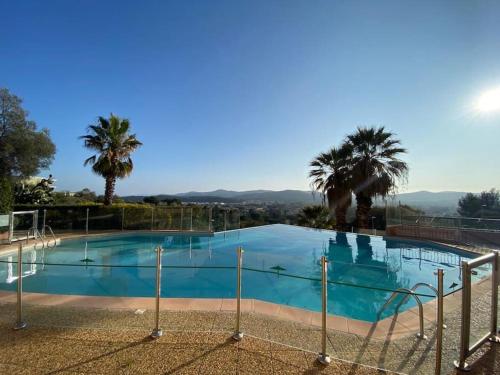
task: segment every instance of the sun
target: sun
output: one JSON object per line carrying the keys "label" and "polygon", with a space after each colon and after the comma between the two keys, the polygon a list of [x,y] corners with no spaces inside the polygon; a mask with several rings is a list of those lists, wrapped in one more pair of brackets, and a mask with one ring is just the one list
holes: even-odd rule
{"label": "sun", "polygon": [[488,113],[493,112],[500,111],[500,87],[487,91],[480,95],[475,104],[476,110],[481,113]]}

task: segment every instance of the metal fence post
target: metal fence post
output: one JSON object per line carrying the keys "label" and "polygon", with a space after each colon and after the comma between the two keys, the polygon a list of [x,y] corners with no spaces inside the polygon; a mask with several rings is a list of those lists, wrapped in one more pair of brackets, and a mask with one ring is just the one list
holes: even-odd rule
{"label": "metal fence post", "polygon": [[155,230],[154,229],[154,207],[152,207],[151,210],[151,231]]}
{"label": "metal fence post", "polygon": [[13,240],[14,226],[14,216],[13,212],[10,212],[9,217],[9,244],[11,244]]}
{"label": "metal fence post", "polygon": [[194,230],[193,229],[193,208],[191,205],[190,210],[190,231]]}
{"label": "metal fence post", "polygon": [[157,254],[156,275],[156,295],[155,318],[155,327],[152,331],[150,335],[151,339],[157,339],[162,336],[162,331],[159,327],[159,311],[160,307],[161,289],[161,267],[162,269],[161,260],[161,254],[163,250],[160,245],[156,249]]}
{"label": "metal fence post", "polygon": [[212,230],[212,207],[209,207],[209,213],[208,232],[211,232]]}
{"label": "metal fence post", "polygon": [[243,337],[243,332],[241,332],[240,322],[241,318],[241,277],[242,257],[243,251],[242,247],[238,247],[237,252],[237,284],[236,295],[237,293],[236,323],[235,331],[232,337],[235,340],[240,342]]}
{"label": "metal fence post", "polygon": [[124,229],[124,225],[125,213],[125,209],[126,208],[122,207],[122,211],[121,224],[121,228],[122,232]]}
{"label": "metal fence post", "polygon": [[443,278],[444,272],[441,268],[437,270],[437,316],[436,339],[436,354],[435,371],[435,375],[441,375],[442,350],[443,335],[444,321],[444,305],[443,307],[444,299],[444,283]]}
{"label": "metal fence post", "polygon": [[455,367],[464,371],[470,371],[470,366],[466,363],[466,359],[469,353],[471,308],[471,274],[469,265],[467,261],[462,261],[462,301],[461,324],[460,345],[459,360],[454,362]]}
{"label": "metal fence post", "polygon": [[180,223],[180,229],[182,232],[183,228],[183,223],[184,211],[182,206],[181,208]]}
{"label": "metal fence post", "polygon": [[326,333],[327,325],[327,269],[328,261],[326,257],[322,256],[321,260],[322,274],[322,278],[321,282],[322,286],[322,318],[321,347],[321,351],[318,356],[318,362],[324,365],[329,365],[331,361],[330,357],[327,353],[326,347],[327,341],[327,331]]}
{"label": "metal fence post", "polygon": [[497,343],[500,343],[500,338],[497,334],[498,322],[498,287],[500,279],[500,252],[495,250],[494,252],[495,256],[493,263],[492,286],[491,312],[490,336],[489,341]]}
{"label": "metal fence post", "polygon": [[18,270],[17,289],[17,293],[16,316],[16,323],[14,327],[13,326],[14,330],[18,330],[23,329],[27,327],[27,323],[22,320],[22,274],[23,276],[22,267],[22,253],[23,247],[20,242],[18,249]]}
{"label": "metal fence post", "polygon": [[89,228],[89,208],[87,208],[86,211],[86,224],[85,226],[86,234],[88,234]]}
{"label": "metal fence post", "polygon": [[42,236],[45,237],[45,231],[46,221],[46,217],[47,209],[44,209],[43,212],[43,221],[42,232]]}
{"label": "metal fence post", "polygon": [[[39,214],[39,210],[35,210],[34,214],[33,223],[33,228],[37,230],[38,230],[38,222]],[[34,233],[35,239],[37,238],[36,235],[37,235],[36,232]]]}
{"label": "metal fence post", "polygon": [[224,231],[227,231],[227,212],[228,211],[224,210]]}

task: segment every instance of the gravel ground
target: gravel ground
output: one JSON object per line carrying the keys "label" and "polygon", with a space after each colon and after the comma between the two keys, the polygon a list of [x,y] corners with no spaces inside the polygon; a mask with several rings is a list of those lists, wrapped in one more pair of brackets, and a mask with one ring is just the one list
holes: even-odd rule
{"label": "gravel ground", "polygon": [[[428,340],[420,340],[413,336],[396,340],[381,340],[333,331],[328,332],[327,351],[334,359],[329,367],[318,366],[315,353],[320,351],[321,334],[319,328],[251,313],[242,314],[242,328],[247,336],[238,344],[230,338],[234,323],[234,312],[162,311],[160,319],[165,335],[155,342],[148,338],[154,319],[152,311],[141,311],[73,308],[69,307],[24,305],[24,319],[30,324],[27,329],[16,332],[12,330],[15,314],[15,304],[2,304],[0,308],[0,374],[51,373],[82,373],[103,374],[118,373],[151,374],[190,373],[312,374],[316,373],[339,374],[370,374],[387,373],[374,368],[381,368],[400,373],[417,374],[434,374],[435,352],[435,324],[425,321]],[[446,312],[445,318],[448,328],[444,331],[443,374],[454,372],[452,362],[458,358],[458,344],[460,324],[460,309]],[[477,360],[473,365],[473,374],[489,374],[500,373],[500,345],[486,344],[469,362]],[[479,337],[488,327],[489,295],[488,291],[476,290],[472,324],[473,339]],[[353,365],[349,361],[369,366]]]}

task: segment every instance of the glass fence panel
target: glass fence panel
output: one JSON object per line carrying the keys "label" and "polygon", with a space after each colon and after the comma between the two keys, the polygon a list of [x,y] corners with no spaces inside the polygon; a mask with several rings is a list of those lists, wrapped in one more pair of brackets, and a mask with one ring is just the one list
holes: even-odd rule
{"label": "glass fence panel", "polygon": [[492,310],[491,301],[492,285],[491,264],[480,266],[472,269],[473,275],[482,268],[484,272],[488,272],[489,276],[480,278],[473,277],[471,291],[471,311],[470,334],[470,347],[490,332],[490,318]]}
{"label": "glass fence panel", "polygon": [[124,208],[116,207],[95,206],[89,208],[89,219],[88,221],[89,231],[101,231],[118,230],[122,230],[124,225]]}
{"label": "glass fence panel", "polygon": [[57,209],[49,208],[39,211],[39,228],[42,228],[44,224],[50,226],[55,233],[78,232],[84,232],[86,229],[87,207],[82,207],[76,206],[74,207],[58,207]]}
{"label": "glass fence panel", "polygon": [[155,207],[154,218],[154,230],[180,230],[180,215],[181,213],[180,209],[169,207]]}
{"label": "glass fence panel", "polygon": [[124,213],[124,230],[152,230],[153,224],[154,211],[154,207],[126,207]]}
{"label": "glass fence panel", "polygon": [[447,294],[444,299],[444,323],[447,327],[443,331],[443,343],[441,367],[441,374],[448,374],[453,372],[455,368],[454,361],[458,361],[460,354],[460,344],[461,330],[462,316],[461,312],[462,308],[462,291],[460,286],[456,290]]}
{"label": "glass fence panel", "polygon": [[211,228],[210,219],[211,221],[210,209],[209,207],[199,206],[193,206],[192,221],[192,231],[207,231]]}
{"label": "glass fence panel", "polygon": [[[432,373],[435,360],[436,320],[435,292],[429,288],[417,289],[415,293],[408,292],[416,281],[437,285],[433,271],[437,266],[445,268],[445,323],[451,327],[446,330],[442,367],[448,366],[458,346],[450,346],[457,338],[457,302],[461,283],[460,260],[441,252],[428,253],[417,247],[404,247],[394,243],[385,243],[383,251],[379,250],[379,238],[343,234],[327,240],[304,257],[304,248],[288,246],[269,252],[265,247],[244,249],[242,274],[241,329],[247,335],[241,345],[267,345],[270,351],[290,351],[301,349],[307,352],[298,368],[311,365],[322,350],[322,310],[321,256],[331,258],[327,268],[327,353],[335,358],[405,373]],[[57,248],[27,248],[24,253],[23,280],[25,295],[25,319],[33,324],[108,329],[133,329],[146,336],[154,326],[157,247],[162,246],[160,327],[168,332],[214,332],[228,338],[236,328],[237,247],[242,243],[242,230],[213,235],[181,235],[173,233],[129,233],[112,242],[109,236],[84,236],[64,242]],[[10,303],[0,319],[12,319],[15,309],[13,294],[17,285],[16,251],[0,256],[0,291],[11,294]],[[121,226],[120,211],[101,210],[93,213],[102,220],[114,220]],[[210,339],[184,335],[174,339],[183,345]],[[418,299],[422,304],[425,341],[415,335],[421,331]],[[473,278],[478,284],[487,274],[488,269],[478,269]],[[179,225],[185,223],[185,211],[178,209],[163,213],[178,213]],[[130,225],[137,225],[148,218],[139,215]],[[199,207],[200,217],[210,218],[210,212]],[[283,240],[274,238],[263,235],[263,243]],[[343,240],[357,249],[338,246]],[[267,339],[267,343],[258,343],[252,337]],[[401,250],[386,250],[392,246]],[[123,225],[127,223],[127,209]],[[478,305],[478,316],[483,309]]]}

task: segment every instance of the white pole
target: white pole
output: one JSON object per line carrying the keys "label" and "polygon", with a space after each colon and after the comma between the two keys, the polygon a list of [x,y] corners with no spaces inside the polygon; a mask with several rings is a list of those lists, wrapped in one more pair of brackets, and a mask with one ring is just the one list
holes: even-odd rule
{"label": "white pole", "polygon": [[327,332],[326,334],[327,326],[327,268],[328,262],[325,256],[322,256],[321,260],[322,272],[322,331],[321,344],[322,350],[319,354],[317,358],[320,363],[324,365],[329,365],[331,361],[330,357],[327,353],[326,347],[327,341]]}
{"label": "white pole", "polygon": [[18,330],[23,329],[27,327],[27,323],[22,320],[22,278],[23,274],[22,269],[22,254],[23,248],[20,242],[18,249],[18,270],[17,289],[17,293],[16,316],[16,323],[13,330]]}
{"label": "white pole", "polygon": [[241,332],[240,322],[241,318],[241,277],[242,257],[243,251],[242,247],[238,247],[237,252],[237,281],[236,296],[237,302],[236,321],[236,325],[235,332],[232,337],[235,341],[241,341],[243,337],[243,332]]}
{"label": "white pole", "polygon": [[161,254],[163,250],[159,245],[156,249],[157,254],[156,277],[156,291],[155,322],[155,327],[149,336],[153,339],[159,339],[162,335],[162,331],[159,327],[159,311],[160,307],[161,289],[161,267],[162,269],[161,260]]}
{"label": "white pole", "polygon": [[86,227],[85,225],[86,234],[88,234],[89,228],[89,208],[87,208],[86,211]]}

